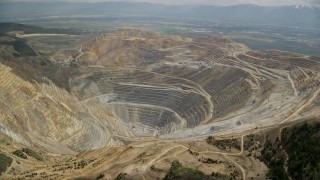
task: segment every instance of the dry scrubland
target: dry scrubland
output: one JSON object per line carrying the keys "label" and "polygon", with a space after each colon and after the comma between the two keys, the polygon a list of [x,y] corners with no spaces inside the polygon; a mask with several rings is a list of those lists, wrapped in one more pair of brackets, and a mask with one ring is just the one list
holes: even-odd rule
{"label": "dry scrubland", "polygon": [[[259,155],[258,149],[263,142],[266,130],[304,119],[308,119],[320,116],[320,58],[275,50],[256,52],[241,44],[236,43],[224,37],[207,37],[191,39],[177,36],[166,36],[147,31],[122,29],[114,33],[103,34],[98,37],[87,37],[63,35],[35,35],[1,36],[0,41],[0,114],[1,152],[14,160],[2,174],[2,178],[63,179],[82,177],[93,179],[99,176],[108,179],[114,178],[119,174],[132,179],[148,179],[163,178],[169,170],[173,160],[178,159],[183,165],[200,170],[206,174],[218,172],[232,176],[238,179],[259,178],[264,179],[268,168],[255,157]],[[27,147],[32,151],[22,151],[19,157],[11,152]],[[214,136],[214,145],[206,142],[207,136]],[[260,134],[254,139],[249,134]]]}

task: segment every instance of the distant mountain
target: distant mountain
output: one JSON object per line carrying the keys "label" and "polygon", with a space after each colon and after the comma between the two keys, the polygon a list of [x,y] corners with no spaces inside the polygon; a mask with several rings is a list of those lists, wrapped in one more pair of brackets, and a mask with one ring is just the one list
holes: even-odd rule
{"label": "distant mountain", "polygon": [[186,20],[217,21],[230,22],[263,24],[276,25],[282,25],[302,27],[319,28],[320,26],[320,9],[318,6],[306,5],[305,4],[294,6],[281,6],[277,7],[250,5],[222,6],[181,6],[183,5],[172,6],[156,4],[144,3],[116,2],[90,3],[46,2],[18,2],[14,3],[4,2],[0,4],[0,21],[5,21],[11,18],[19,19],[30,18],[40,18],[58,16],[70,17],[78,15],[82,15],[86,16],[93,15],[101,15],[124,16],[133,17],[168,18]]}
{"label": "distant mountain", "polygon": [[22,31],[26,33],[38,33],[46,31],[46,29],[40,27],[28,25],[19,24],[15,23],[0,23],[0,34],[4,34],[11,31]]}
{"label": "distant mountain", "polygon": [[47,28],[37,27],[39,26],[26,25],[15,23],[1,23],[0,21],[0,34],[5,34],[12,31],[22,31],[27,34],[38,33],[48,33],[67,34],[80,34],[79,30],[65,29]]}

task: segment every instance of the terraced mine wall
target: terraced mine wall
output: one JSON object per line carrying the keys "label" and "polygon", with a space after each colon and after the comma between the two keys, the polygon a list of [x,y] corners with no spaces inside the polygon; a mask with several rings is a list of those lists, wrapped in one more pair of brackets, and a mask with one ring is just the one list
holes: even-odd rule
{"label": "terraced mine wall", "polygon": [[[142,141],[146,138],[156,138],[182,140],[199,139],[212,135],[229,134],[259,128],[270,127],[300,119],[314,117],[320,114],[319,110],[320,64],[318,58],[299,54],[274,50],[263,52],[255,52],[243,45],[221,37],[208,37],[192,39],[174,36],[165,36],[157,33],[127,29],[112,33],[104,34],[77,46],[78,50],[66,61],[55,60],[56,54],[46,60],[49,55],[41,56],[38,52],[40,46],[29,46],[27,41],[23,43],[37,53],[24,57],[17,57],[12,43],[2,43],[0,47],[1,58],[0,73],[0,132],[20,143],[29,146],[35,145],[53,153],[72,153],[96,149],[107,146],[122,145],[129,141]],[[69,57],[73,51],[61,51],[63,57]],[[5,37],[3,41],[16,41],[16,39]],[[38,39],[32,39],[33,44]]]}

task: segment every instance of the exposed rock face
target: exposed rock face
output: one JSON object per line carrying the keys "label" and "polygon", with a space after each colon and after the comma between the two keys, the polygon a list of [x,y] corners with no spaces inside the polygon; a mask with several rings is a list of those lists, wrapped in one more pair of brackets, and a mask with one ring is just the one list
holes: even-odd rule
{"label": "exposed rock face", "polygon": [[[45,77],[36,77],[41,75],[38,70],[24,63],[18,64],[14,64],[15,62],[0,64],[1,72],[1,99],[0,106],[1,111],[0,132],[5,134],[17,141],[27,145],[36,144],[42,146],[55,153],[69,153],[75,151],[93,149],[104,146],[107,135],[107,131],[104,126],[100,124],[95,117],[89,115],[86,107],[82,105],[79,101],[64,89],[58,86],[51,80]],[[25,67],[19,67],[20,65]]]}
{"label": "exposed rock face", "polygon": [[76,62],[79,66],[62,68],[55,66],[38,54],[37,46],[29,46],[26,41],[19,45],[35,52],[29,56],[16,56],[17,50],[12,43],[17,40],[5,36],[2,40],[10,43],[2,43],[0,49],[1,54],[0,75],[0,132],[27,146],[35,145],[54,153],[70,153],[99,148],[107,145],[120,144],[126,140],[142,137],[179,138],[194,138],[206,136],[210,134],[229,133],[235,130],[241,131],[257,127],[271,126],[284,122],[319,115],[320,62],[318,58],[274,50],[263,52],[252,52],[245,46],[220,37],[210,37],[191,39],[174,36],[164,36],[152,32],[124,29],[112,34],[104,34],[81,45],[80,52],[74,55]]}
{"label": "exposed rock face", "polygon": [[166,55],[165,51],[161,51],[161,49],[166,49],[172,47],[183,45],[186,45],[190,40],[176,36],[161,36],[157,33],[150,32],[146,31],[124,29],[126,30],[120,30],[115,34],[104,34],[88,42],[83,45],[82,50],[83,55],[79,59],[79,65],[91,65],[114,66],[136,66],[142,63],[154,63],[159,60],[165,57]]}

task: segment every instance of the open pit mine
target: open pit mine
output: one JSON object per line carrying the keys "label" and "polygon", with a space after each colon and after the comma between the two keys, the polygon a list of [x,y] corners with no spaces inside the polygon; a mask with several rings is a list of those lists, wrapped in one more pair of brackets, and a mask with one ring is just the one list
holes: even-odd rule
{"label": "open pit mine", "polygon": [[[236,43],[225,37],[210,36],[190,38],[164,35],[154,32],[132,29],[121,29],[115,32],[91,37],[64,35],[28,34],[0,35],[0,151],[13,160],[0,176],[4,179],[87,179],[125,177],[129,179],[149,179],[164,178],[174,159],[210,175],[214,171],[224,173],[238,179],[258,178],[257,171],[262,179],[267,168],[259,160],[247,160],[244,147],[246,135],[302,120],[320,116],[320,57],[310,56],[276,50],[260,52],[251,50],[243,44]],[[238,138],[240,149],[224,151],[205,142],[209,136],[220,138]],[[215,165],[202,162],[201,158],[209,157],[220,161]]]}

